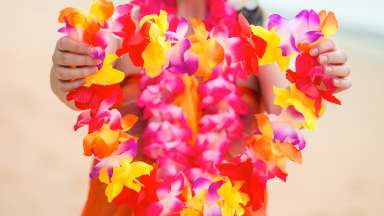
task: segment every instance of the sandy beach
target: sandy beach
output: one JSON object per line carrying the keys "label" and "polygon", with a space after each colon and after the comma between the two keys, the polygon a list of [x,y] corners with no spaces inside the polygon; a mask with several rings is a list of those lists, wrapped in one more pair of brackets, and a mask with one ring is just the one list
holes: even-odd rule
{"label": "sandy beach", "polygon": [[[0,164],[0,216],[17,216],[25,215],[38,216],[53,215],[57,216],[79,215],[86,197],[90,159],[83,156],[81,143],[84,131],[77,134],[73,133],[71,129],[76,117],[76,113],[64,107],[50,91],[49,82],[49,74],[51,63],[51,55],[57,39],[60,35],[55,31],[59,26],[56,20],[58,11],[65,6],[71,5],[85,8],[90,1],[72,0],[55,1],[49,0],[30,1],[25,0],[3,2],[0,11],[1,16],[0,53],[1,74],[0,83],[0,133],[1,137]],[[302,165],[290,164],[287,184],[276,180],[270,184],[269,216],[378,216],[384,213],[384,143],[382,139],[384,118],[384,74],[383,70],[384,44],[381,38],[348,31],[341,29],[334,41],[349,53],[350,65],[353,70],[353,89],[339,95],[344,104],[340,107],[329,105],[326,114],[320,121],[316,131],[306,134],[308,144],[304,154],[304,161]]]}

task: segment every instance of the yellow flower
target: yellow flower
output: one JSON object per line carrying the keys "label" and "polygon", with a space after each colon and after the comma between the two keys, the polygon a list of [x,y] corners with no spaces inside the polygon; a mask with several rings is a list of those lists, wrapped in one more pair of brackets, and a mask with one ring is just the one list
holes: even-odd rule
{"label": "yellow flower", "polygon": [[111,55],[107,55],[104,61],[103,67],[96,73],[86,77],[84,86],[90,86],[93,84],[106,85],[110,85],[122,82],[124,80],[125,76],[124,72],[122,72],[114,68],[113,67],[113,62],[115,62],[118,58],[119,57],[115,54],[109,54]]}
{"label": "yellow flower", "polygon": [[107,20],[113,15],[114,11],[114,9],[113,2],[109,0],[93,0],[91,5],[89,13],[89,17],[95,19],[100,20],[98,21],[103,22]]}
{"label": "yellow flower", "polygon": [[165,35],[169,27],[168,19],[168,15],[166,11],[161,10],[158,16],[156,15],[147,15],[143,17],[140,21],[140,27],[142,27],[145,23],[150,22],[150,23],[155,25],[160,30],[160,34]]}
{"label": "yellow flower", "polygon": [[186,193],[186,208],[181,211],[180,214],[182,216],[199,216],[203,215],[203,208],[205,200],[206,194],[207,194],[207,190],[204,190],[199,192],[193,196],[192,193],[191,189],[188,187]]}
{"label": "yellow flower", "polygon": [[141,26],[148,22],[151,24],[149,29],[149,33],[150,41],[149,43],[143,52],[142,55],[144,62],[143,66],[146,71],[147,75],[151,77],[155,77],[159,75],[163,67],[167,64],[168,60],[168,51],[171,47],[171,44],[168,42],[166,40],[165,34],[168,29],[169,25],[167,18],[167,13],[161,10],[159,16],[155,15],[148,15],[144,17],[140,20],[140,26]]}
{"label": "yellow flower", "polygon": [[106,167],[102,168],[99,175],[99,180],[107,185],[105,193],[110,203],[116,196],[118,196],[123,189],[124,186],[137,192],[141,190],[142,186],[140,182],[136,179],[144,175],[149,175],[153,168],[152,166],[147,164],[143,162],[132,162],[132,158],[128,158],[121,161],[120,166],[114,167],[113,170],[113,174],[110,179],[108,175],[108,171]]}
{"label": "yellow flower", "polygon": [[289,66],[290,56],[283,56],[282,49],[278,46],[280,46],[280,39],[279,37],[274,30],[269,31],[260,26],[257,26],[251,25],[251,30],[253,34],[263,39],[267,42],[267,45],[265,53],[259,62],[261,66],[262,65],[277,63],[280,68],[283,72],[285,72]]}
{"label": "yellow flower", "polygon": [[[303,115],[304,119],[303,125],[298,125],[298,127],[304,127],[311,130],[316,128],[317,117],[315,110],[314,101],[306,96],[295,87],[296,86],[291,84],[290,89],[278,88],[274,87],[275,99],[274,103],[282,107],[283,108],[294,107],[296,111],[297,111]],[[319,114],[323,113],[323,107]]]}
{"label": "yellow flower", "polygon": [[170,45],[163,40],[159,39],[161,40],[155,40],[150,42],[142,54],[143,60],[144,60],[144,64],[143,66],[146,71],[147,75],[151,77],[155,77],[159,75],[161,72],[161,70],[167,62],[168,61],[167,52],[170,47]]}
{"label": "yellow flower", "polygon": [[233,185],[229,179],[225,179],[225,183],[219,188],[218,193],[218,194],[222,199],[219,203],[219,204],[222,209],[222,216],[232,216],[236,215],[241,216],[239,215],[244,215],[245,212],[244,207],[248,202],[250,197],[246,194],[239,191],[242,184],[243,183],[237,182]]}

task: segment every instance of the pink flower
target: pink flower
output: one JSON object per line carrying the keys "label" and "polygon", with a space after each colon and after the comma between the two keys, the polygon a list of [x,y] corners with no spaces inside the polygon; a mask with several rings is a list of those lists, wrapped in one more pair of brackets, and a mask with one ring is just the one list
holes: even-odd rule
{"label": "pink flower", "polygon": [[169,103],[173,101],[178,94],[184,90],[184,84],[181,78],[175,74],[165,70],[158,76],[154,78],[149,77],[144,75],[141,81],[142,91],[137,101],[138,105],[147,109],[151,107],[156,106],[162,103]]}
{"label": "pink flower", "polygon": [[184,114],[179,107],[172,105],[164,105],[166,104],[155,107],[149,109],[150,116],[148,124],[143,135],[144,153],[149,157],[155,160],[159,163],[159,174],[162,176],[171,176],[175,174],[180,170],[184,170],[190,166],[190,155],[193,154],[187,141],[191,138],[191,131],[187,124]]}
{"label": "pink flower", "polygon": [[159,215],[164,216],[173,215],[177,215],[185,206],[181,198],[181,194],[185,186],[185,178],[182,172],[172,177],[167,179],[158,187],[157,192],[157,196],[159,200],[157,203],[152,203],[145,212],[152,213],[147,215]]}

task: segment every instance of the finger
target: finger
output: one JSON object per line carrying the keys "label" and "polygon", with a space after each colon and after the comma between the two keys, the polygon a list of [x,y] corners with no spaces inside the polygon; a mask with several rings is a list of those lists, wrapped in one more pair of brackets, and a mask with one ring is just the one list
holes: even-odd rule
{"label": "finger", "polygon": [[313,46],[310,51],[310,55],[313,56],[317,56],[326,52],[328,52],[332,51],[336,49],[335,43],[331,40],[329,39],[327,39]]}
{"label": "finger", "polygon": [[57,65],[70,67],[85,66],[96,66],[102,63],[101,60],[96,60],[91,57],[87,55],[83,55],[71,53],[66,52],[56,51],[53,57],[53,62]]}
{"label": "finger", "polygon": [[337,78],[333,80],[333,83],[336,88],[337,88],[337,92],[343,91],[350,88],[352,85],[352,84],[351,80],[347,78],[345,79],[337,79]]}
{"label": "finger", "polygon": [[329,65],[325,67],[325,71],[326,73],[336,77],[343,78],[348,77],[351,71],[351,69],[347,66],[343,65],[337,66],[339,65]]}
{"label": "finger", "polygon": [[80,80],[69,81],[71,82],[62,81],[60,82],[60,86],[59,86],[62,91],[67,92],[80,87],[84,85],[84,79],[78,79]]}
{"label": "finger", "polygon": [[319,63],[323,65],[328,64],[343,64],[347,62],[347,56],[346,52],[342,51],[333,51],[335,52],[331,52],[320,55],[318,58]]}
{"label": "finger", "polygon": [[60,80],[65,81],[81,79],[86,77],[97,72],[99,68],[95,67],[89,67],[75,68],[71,68],[59,66],[55,66],[54,69],[54,73],[56,77]]}
{"label": "finger", "polygon": [[89,46],[81,42],[75,40],[68,37],[64,37],[57,41],[57,49],[63,52],[69,52],[79,54],[87,55],[91,55],[92,53],[92,47]]}

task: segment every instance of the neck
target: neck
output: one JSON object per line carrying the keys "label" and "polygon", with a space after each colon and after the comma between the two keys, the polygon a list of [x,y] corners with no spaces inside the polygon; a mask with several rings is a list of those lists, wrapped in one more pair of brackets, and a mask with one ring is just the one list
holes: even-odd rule
{"label": "neck", "polygon": [[178,0],[177,3],[177,5],[178,15],[181,16],[185,17],[190,18],[204,19],[206,17],[207,13],[206,0]]}

